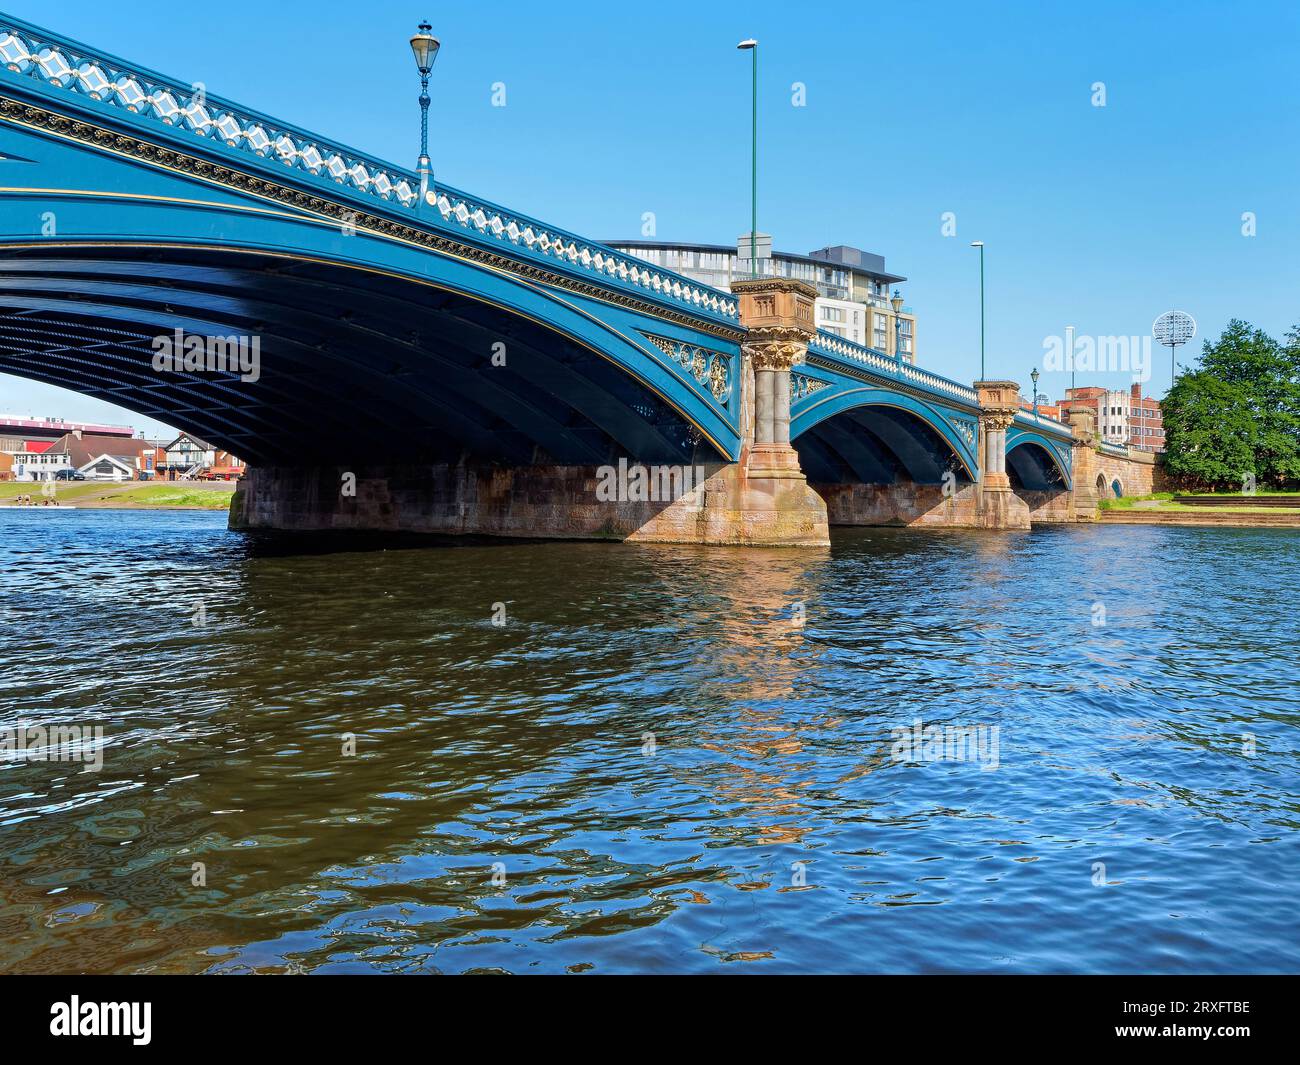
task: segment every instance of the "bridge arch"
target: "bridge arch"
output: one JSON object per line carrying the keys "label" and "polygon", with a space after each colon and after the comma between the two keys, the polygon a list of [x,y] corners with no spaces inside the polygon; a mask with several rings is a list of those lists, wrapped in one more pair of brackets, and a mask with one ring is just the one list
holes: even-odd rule
{"label": "bridge arch", "polygon": [[1071,439],[1049,431],[1039,425],[1016,421],[1006,432],[1006,468],[1014,487],[1030,491],[1047,491],[1052,492],[1073,489]]}
{"label": "bridge arch", "polygon": [[1022,438],[1007,449],[1006,466],[1013,488],[1035,491],[1066,491],[1070,485],[1070,471],[1066,468],[1053,448],[1035,438]]}
{"label": "bridge arch", "polygon": [[817,483],[889,484],[907,480],[919,484],[940,484],[949,470],[963,483],[977,480],[973,418],[969,424],[969,439],[958,426],[959,422],[938,407],[900,391],[867,386],[843,389],[819,401],[815,394],[795,409],[791,425],[791,438],[810,481]]}
{"label": "bridge arch", "polygon": [[[454,461],[462,457],[512,462],[600,463],[617,454],[647,461],[690,462],[700,451],[728,457],[738,449],[724,402],[710,404],[684,390],[669,356],[632,322],[611,323],[580,303],[535,286],[454,265],[441,276],[417,276],[335,255],[244,247],[229,242],[92,242],[0,243],[0,370],[95,395],[197,433],[259,464],[333,460],[336,446],[354,454],[358,442],[418,461]],[[159,374],[152,365],[156,339],[179,330],[188,335],[257,337],[260,354],[258,379],[245,374]]]}
{"label": "bridge arch", "polygon": [[1104,472],[1099,472],[1096,477],[1095,488],[1098,499],[1123,498],[1125,493],[1122,479],[1117,475],[1108,479]]}
{"label": "bridge arch", "polygon": [[[83,79],[47,86],[30,58],[0,71],[0,127],[5,133],[6,187],[0,190],[0,371],[75,389],[190,431],[259,464],[327,462],[364,450],[383,460],[587,464],[623,457],[644,462],[682,463],[739,457],[740,329],[716,295],[584,240],[445,188],[426,204],[410,193],[411,176],[214,97],[186,108],[183,122],[169,111],[179,87],[155,75],[122,75],[125,85],[154,89],[141,110],[120,93],[104,99]],[[258,339],[260,375],[161,372],[153,366],[154,343],[180,329],[186,335]],[[36,30],[4,36],[10,47],[36,54]],[[85,52],[56,38],[55,51]],[[279,129],[284,135],[268,148],[264,134]],[[347,179],[328,176],[348,162]]]}

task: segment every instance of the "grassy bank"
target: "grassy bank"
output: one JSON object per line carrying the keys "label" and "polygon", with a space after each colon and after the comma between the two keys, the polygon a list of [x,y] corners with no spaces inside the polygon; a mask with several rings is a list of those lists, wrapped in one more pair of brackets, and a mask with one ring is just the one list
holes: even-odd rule
{"label": "grassy bank", "polygon": [[[198,484],[187,482],[128,482],[122,483],[100,482],[55,482],[54,499],[61,505],[89,509],[189,509],[224,510],[228,508],[235,486],[233,482]],[[25,482],[0,482],[0,506],[12,506],[19,495],[30,495],[38,507],[47,497],[41,493],[42,485]]]}
{"label": "grassy bank", "polygon": [[[1224,513],[1269,513],[1285,515],[1300,515],[1300,493],[1276,493],[1271,491],[1267,494],[1279,494],[1296,495],[1296,507],[1262,507],[1249,505],[1249,496],[1243,496],[1239,493],[1202,493],[1222,497],[1234,496],[1242,500],[1241,506],[1217,506],[1212,509],[1173,502],[1173,493],[1155,493],[1149,495],[1100,500],[1099,507],[1102,511],[1147,511],[1155,513],[1194,513],[1201,514]],[[1148,505],[1137,507],[1139,503]]]}

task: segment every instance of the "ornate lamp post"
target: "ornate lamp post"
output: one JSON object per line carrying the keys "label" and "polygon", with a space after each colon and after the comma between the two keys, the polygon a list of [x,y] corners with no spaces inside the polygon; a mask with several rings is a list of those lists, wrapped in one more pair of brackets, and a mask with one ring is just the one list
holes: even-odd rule
{"label": "ornate lamp post", "polygon": [[417,32],[409,41],[420,74],[422,91],[419,100],[421,111],[421,150],[417,166],[420,177],[420,202],[424,202],[432,180],[431,165],[428,153],[428,113],[430,102],[428,91],[429,77],[440,48],[440,41],[431,34],[431,24],[422,21],[419,25]]}
{"label": "ornate lamp post", "polygon": [[1031,372],[1031,376],[1033,395],[1033,411],[1036,419],[1038,415],[1038,403],[1037,382],[1040,375],[1036,367]]}
{"label": "ornate lamp post", "polygon": [[756,252],[756,218],[757,156],[757,62],[758,40],[750,38],[739,42],[737,49],[751,51],[752,61],[752,132],[751,155],[751,266],[752,276],[758,276],[758,264]]}
{"label": "ornate lamp post", "polygon": [[896,361],[900,372],[902,363],[901,326],[901,319],[900,314],[903,303],[900,291],[896,288],[890,301],[894,312],[895,351]]}

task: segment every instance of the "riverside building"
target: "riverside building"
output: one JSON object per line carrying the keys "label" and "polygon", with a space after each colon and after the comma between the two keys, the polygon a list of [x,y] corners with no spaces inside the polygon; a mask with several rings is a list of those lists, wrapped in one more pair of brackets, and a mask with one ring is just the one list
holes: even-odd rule
{"label": "riverside building", "polygon": [[908,279],[886,271],[884,257],[845,245],[830,246],[804,255],[771,250],[771,236],[756,234],[759,251],[771,253],[754,259],[738,254],[748,247],[749,234],[743,234],[735,246],[683,243],[654,240],[618,240],[607,242],[613,249],[729,293],[732,281],[759,275],[798,279],[816,287],[815,321],[818,328],[892,356],[901,349],[903,361],[916,362],[916,319],[911,307],[893,305],[897,287]]}

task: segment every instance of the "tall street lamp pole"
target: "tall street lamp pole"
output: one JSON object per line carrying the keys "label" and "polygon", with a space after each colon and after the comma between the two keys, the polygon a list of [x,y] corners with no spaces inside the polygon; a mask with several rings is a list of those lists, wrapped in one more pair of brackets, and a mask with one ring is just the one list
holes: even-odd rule
{"label": "tall street lamp pole", "polygon": [[1071,383],[1070,390],[1072,399],[1076,384],[1076,376],[1074,360],[1074,341],[1075,327],[1071,325],[1065,327],[1066,349],[1066,357],[1069,361],[1071,372]]}
{"label": "tall street lamp pole", "polygon": [[1040,375],[1036,367],[1031,372],[1031,376],[1033,396],[1033,411],[1036,419],[1038,415],[1038,402],[1037,383]]}
{"label": "tall street lamp pole", "polygon": [[901,331],[901,310],[903,303],[900,291],[896,288],[890,301],[894,312],[895,352],[897,368],[901,374],[902,356]]}
{"label": "tall street lamp pole", "polygon": [[752,128],[751,161],[751,268],[754,276],[758,275],[756,248],[756,201],[757,179],[757,63],[758,41],[752,38],[741,41],[736,47],[740,50],[750,50],[752,58]]}
{"label": "tall street lamp pole", "polygon": [[978,247],[980,256],[980,299],[981,321],[981,361],[980,380],[985,380],[985,299],[984,276],[984,241],[976,241],[971,243],[971,247]]}
{"label": "tall street lamp pole", "polygon": [[409,39],[421,80],[421,95],[419,99],[421,110],[421,150],[417,166],[420,179],[420,203],[424,202],[432,180],[431,165],[428,153],[428,114],[430,102],[428,91],[429,77],[440,48],[440,41],[431,34],[431,25],[426,22],[421,22],[416,33]]}

